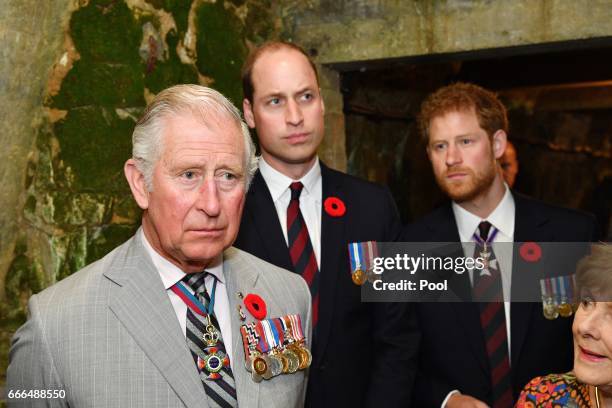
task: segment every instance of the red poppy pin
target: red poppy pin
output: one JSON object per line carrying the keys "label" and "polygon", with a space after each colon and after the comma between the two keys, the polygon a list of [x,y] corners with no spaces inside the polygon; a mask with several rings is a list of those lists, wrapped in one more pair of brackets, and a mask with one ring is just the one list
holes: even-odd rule
{"label": "red poppy pin", "polygon": [[537,243],[533,242],[525,242],[520,246],[519,251],[521,258],[527,262],[535,262],[539,261],[542,255],[542,249]]}
{"label": "red poppy pin", "polygon": [[343,201],[337,197],[332,197],[325,198],[324,205],[325,212],[329,215],[333,217],[340,217],[344,215],[346,211],[346,207]]}
{"label": "red poppy pin", "polygon": [[262,320],[266,317],[267,313],[266,303],[264,301],[261,297],[255,294],[247,294],[244,300],[244,304],[250,314],[258,320]]}

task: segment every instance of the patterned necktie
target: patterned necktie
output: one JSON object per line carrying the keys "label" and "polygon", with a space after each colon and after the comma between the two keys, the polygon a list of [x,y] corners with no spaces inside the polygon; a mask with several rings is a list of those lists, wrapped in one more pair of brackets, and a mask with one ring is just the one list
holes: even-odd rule
{"label": "patterned necktie", "polygon": [[290,184],[291,195],[291,199],[287,209],[287,224],[288,244],[291,260],[294,267],[294,271],[302,276],[305,280],[310,288],[312,299],[312,323],[314,329],[318,320],[318,301],[319,303],[318,288],[319,270],[307,227],[300,209],[299,198],[304,185],[300,182],[294,182]]}
{"label": "patterned necktie", "polygon": [[[186,340],[199,373],[201,379],[208,398],[208,406],[215,407],[229,408],[238,406],[234,377],[230,366],[223,367],[221,371],[221,378],[214,380],[207,379],[208,374],[205,369],[198,367],[198,357],[203,361],[207,355],[206,349],[207,347],[203,339],[207,323],[206,318],[197,313],[194,313],[188,306],[187,310],[186,331]],[[202,304],[207,308],[210,302],[210,298],[205,286],[205,279],[208,273],[202,272],[203,273],[190,274],[186,275],[183,282],[193,289],[195,295]],[[219,334],[219,339],[216,346],[222,353],[226,354],[226,351],[217,320],[214,313],[210,316],[211,322]],[[215,275],[210,275],[215,279]]]}
{"label": "patterned necktie", "polygon": [[482,241],[476,245],[474,257],[483,257],[487,259],[486,268],[482,271],[475,269],[473,279],[474,283],[473,288],[474,300],[479,302],[481,328],[484,336],[489,364],[493,394],[493,408],[508,408],[513,406],[510,366],[509,362],[507,333],[502,281],[499,263],[490,244],[493,240],[493,236],[489,237],[491,226],[490,222],[484,221],[479,224],[479,236]]}

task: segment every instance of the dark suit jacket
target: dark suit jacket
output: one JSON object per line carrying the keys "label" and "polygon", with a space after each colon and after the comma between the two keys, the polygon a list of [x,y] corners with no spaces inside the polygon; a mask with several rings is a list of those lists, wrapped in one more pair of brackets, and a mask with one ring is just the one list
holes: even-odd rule
{"label": "dark suit jacket", "polygon": [[[414,392],[414,407],[440,407],[443,400],[451,390],[456,390],[491,404],[490,373],[483,336],[480,324],[478,303],[422,303],[417,305],[417,318],[422,337],[419,358],[419,366]],[[570,318],[559,318],[550,322],[543,317],[541,304],[512,302],[510,311],[511,351],[511,371],[514,399],[526,383],[536,376],[552,373],[562,373],[571,370],[573,361],[573,348]],[[515,201],[515,223],[514,242],[563,242],[592,241],[595,231],[593,218],[577,211],[556,207],[513,193]],[[406,227],[403,233],[403,241],[456,242],[460,240],[450,202],[413,224]],[[471,290],[468,274],[462,274],[453,283],[459,293]],[[515,249],[513,258],[512,288],[522,286],[515,268],[521,262]]]}
{"label": "dark suit jacket", "polygon": [[[410,393],[416,367],[416,353],[418,337],[414,329],[415,324],[414,309],[405,304],[361,303],[360,288],[351,281],[348,243],[372,240],[395,241],[401,231],[397,209],[391,196],[385,188],[331,169],[321,163],[323,201],[328,197],[338,197],[346,204],[346,214],[340,217],[331,217],[322,209],[320,277],[319,286],[319,315],[313,347],[313,361],[310,371],[306,405],[316,407],[346,407],[379,406],[383,400],[386,407],[405,406],[410,403]],[[293,270],[288,250],[271,196],[263,177],[257,171],[247,196],[240,230],[235,246],[283,268]]]}

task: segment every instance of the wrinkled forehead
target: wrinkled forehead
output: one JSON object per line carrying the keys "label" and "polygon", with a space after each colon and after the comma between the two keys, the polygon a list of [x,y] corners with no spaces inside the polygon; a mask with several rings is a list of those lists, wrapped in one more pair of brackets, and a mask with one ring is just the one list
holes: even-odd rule
{"label": "wrinkled forehead", "polygon": [[194,149],[194,153],[204,148],[208,151],[238,155],[242,158],[246,147],[241,123],[235,120],[234,116],[227,114],[218,114],[207,112],[185,110],[176,114],[163,117],[162,152],[166,155],[179,150]]}

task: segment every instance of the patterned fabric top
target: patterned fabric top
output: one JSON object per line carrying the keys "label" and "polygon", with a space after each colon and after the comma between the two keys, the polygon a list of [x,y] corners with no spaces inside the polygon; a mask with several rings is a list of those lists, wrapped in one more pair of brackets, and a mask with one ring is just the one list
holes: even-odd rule
{"label": "patterned fabric top", "polygon": [[516,405],[517,408],[555,408],[559,407],[578,408],[589,408],[592,406],[588,388],[585,384],[580,383],[572,372],[564,374],[553,374],[542,377],[537,377],[531,380],[524,388],[521,393]]}

